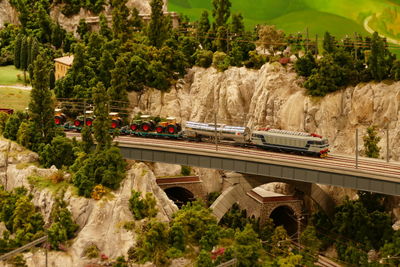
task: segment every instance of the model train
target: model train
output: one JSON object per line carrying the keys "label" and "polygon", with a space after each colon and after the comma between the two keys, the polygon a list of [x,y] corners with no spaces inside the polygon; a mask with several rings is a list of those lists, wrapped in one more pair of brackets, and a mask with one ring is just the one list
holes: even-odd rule
{"label": "model train", "polygon": [[[265,128],[251,131],[248,127],[232,126],[221,124],[195,122],[191,121],[185,121],[183,129],[180,123],[177,123],[174,117],[163,118],[146,115],[136,116],[129,125],[123,126],[123,120],[119,117],[117,113],[110,113],[111,124],[109,129],[112,131],[118,130],[120,135],[128,135],[144,137],[176,139],[182,139],[201,142],[215,140],[229,143],[236,146],[257,147],[268,150],[289,152],[322,157],[327,157],[329,150],[329,144],[327,139],[321,136],[316,134]],[[55,123],[67,130],[71,130],[80,131],[84,125],[91,127],[95,118],[90,110],[83,116],[78,116],[72,124],[66,120],[66,116],[57,110],[55,116]]]}

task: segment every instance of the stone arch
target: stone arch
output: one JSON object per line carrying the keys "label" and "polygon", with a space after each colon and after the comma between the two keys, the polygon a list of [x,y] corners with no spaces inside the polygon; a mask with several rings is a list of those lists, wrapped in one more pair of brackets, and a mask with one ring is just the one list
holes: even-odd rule
{"label": "stone arch", "polygon": [[233,204],[237,203],[240,199],[246,195],[245,192],[242,187],[238,184],[237,184],[228,188],[224,191],[222,193],[214,202],[210,207],[212,210],[214,215],[217,219],[218,223],[219,222],[227,211],[231,208]]}
{"label": "stone arch", "polygon": [[165,188],[164,191],[171,200],[173,200],[176,205],[180,208],[188,202],[193,201],[195,200],[195,196],[191,191],[184,187],[180,186],[170,186],[172,187]]}

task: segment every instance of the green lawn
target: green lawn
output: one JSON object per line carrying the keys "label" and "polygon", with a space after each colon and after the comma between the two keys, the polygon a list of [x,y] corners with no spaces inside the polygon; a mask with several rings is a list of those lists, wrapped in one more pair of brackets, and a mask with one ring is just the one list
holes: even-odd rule
{"label": "green lawn", "polygon": [[[14,85],[23,84],[23,80],[24,76],[23,77],[23,72],[15,68],[15,67],[11,65],[9,66],[0,66],[0,85]],[[19,73],[21,80],[18,80],[17,76]]]}
{"label": "green lawn", "polygon": [[0,108],[10,108],[15,110],[19,110],[23,111],[28,106],[30,98],[30,90],[26,90],[3,87],[0,87]]}

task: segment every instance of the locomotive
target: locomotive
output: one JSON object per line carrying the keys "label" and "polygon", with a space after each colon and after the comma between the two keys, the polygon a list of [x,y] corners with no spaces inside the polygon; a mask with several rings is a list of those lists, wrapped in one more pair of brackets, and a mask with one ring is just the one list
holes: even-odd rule
{"label": "locomotive", "polygon": [[[182,129],[181,124],[176,122],[176,118],[172,117],[163,118],[146,115],[136,116],[129,125],[122,126],[123,121],[118,115],[118,113],[113,112],[109,114],[111,120],[110,131],[118,130],[121,135],[127,135],[143,137],[178,139],[201,142],[214,141],[218,141],[237,146],[248,147],[256,147],[267,150],[288,152],[314,156],[318,156],[322,158],[327,157],[329,150],[329,144],[327,139],[317,134],[274,129],[267,128],[263,128],[251,131],[248,127],[224,125],[226,124],[205,123],[190,121],[184,122],[184,129]],[[78,116],[74,122],[73,126],[68,127],[66,120],[65,115],[56,112],[55,119],[57,125],[62,126],[66,129],[80,131],[84,123],[84,116]],[[90,110],[86,112],[86,125],[90,127],[95,119]]]}

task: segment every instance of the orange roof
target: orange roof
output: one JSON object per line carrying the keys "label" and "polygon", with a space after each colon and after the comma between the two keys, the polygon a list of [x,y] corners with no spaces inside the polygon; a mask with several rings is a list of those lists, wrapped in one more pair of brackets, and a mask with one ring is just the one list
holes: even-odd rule
{"label": "orange roof", "polygon": [[72,66],[73,60],[74,60],[74,56],[72,55],[68,56],[66,56],[58,58],[55,58],[54,61],[68,66]]}

